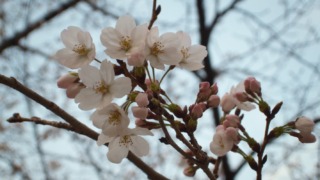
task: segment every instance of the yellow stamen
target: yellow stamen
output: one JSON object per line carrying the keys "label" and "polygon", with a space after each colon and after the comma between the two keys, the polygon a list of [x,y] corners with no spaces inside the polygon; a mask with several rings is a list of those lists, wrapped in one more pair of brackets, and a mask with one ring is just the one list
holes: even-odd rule
{"label": "yellow stamen", "polygon": [[101,82],[97,82],[94,88],[97,94],[98,93],[105,94],[109,92],[109,86],[108,86]]}
{"label": "yellow stamen", "polygon": [[78,44],[74,45],[74,46],[72,50],[80,55],[86,55],[88,52],[89,51],[84,44]]}
{"label": "yellow stamen", "polygon": [[114,126],[117,125],[119,125],[121,122],[121,113],[117,110],[112,111],[109,115],[109,118],[108,123]]}
{"label": "yellow stamen", "polygon": [[151,50],[151,54],[156,56],[160,53],[163,53],[163,50],[162,50],[164,46],[163,46],[161,42],[155,42],[152,47]]}
{"label": "yellow stamen", "polygon": [[121,49],[125,51],[129,51],[132,46],[132,43],[130,37],[126,36],[123,36],[121,41],[120,42]]}
{"label": "yellow stamen", "polygon": [[131,137],[132,136],[126,135],[124,136],[122,136],[119,142],[120,147],[121,146],[125,146],[128,147],[128,146],[133,144]]}

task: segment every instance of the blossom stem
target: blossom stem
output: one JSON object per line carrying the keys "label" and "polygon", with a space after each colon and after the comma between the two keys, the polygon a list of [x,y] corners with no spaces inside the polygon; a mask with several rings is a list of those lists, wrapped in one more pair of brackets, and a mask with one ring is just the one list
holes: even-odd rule
{"label": "blossom stem", "polygon": [[147,65],[145,68],[148,76],[151,81],[151,76],[148,68]]}
{"label": "blossom stem", "polygon": [[153,82],[155,82],[155,70],[152,66],[152,70]]}
{"label": "blossom stem", "polygon": [[[165,72],[160,81],[159,84],[161,84],[161,83],[165,77],[173,68],[170,66],[170,68],[167,68],[169,69]],[[173,65],[173,67],[174,67],[174,66]]]}
{"label": "blossom stem", "polygon": [[158,15],[156,7],[157,1],[155,0],[153,0],[152,14],[149,24],[148,29],[150,30],[152,26],[156,20]]}
{"label": "blossom stem", "polygon": [[266,119],[266,125],[264,134],[264,138],[260,151],[257,156],[258,156],[258,163],[257,174],[257,178],[255,179],[260,180],[262,179],[262,174],[263,162],[264,164],[263,160],[263,156],[265,148],[269,140],[268,137],[269,128],[271,120],[275,117],[270,115]]}
{"label": "blossom stem", "polygon": [[96,58],[94,58],[95,61],[101,64],[101,61]]}

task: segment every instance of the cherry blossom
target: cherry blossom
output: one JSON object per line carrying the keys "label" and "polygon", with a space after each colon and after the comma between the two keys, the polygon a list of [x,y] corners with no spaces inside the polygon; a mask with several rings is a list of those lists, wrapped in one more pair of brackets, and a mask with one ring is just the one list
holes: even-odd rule
{"label": "cherry blossom", "polygon": [[96,127],[101,129],[104,134],[109,136],[116,135],[118,131],[128,127],[130,121],[127,115],[124,110],[120,108],[117,104],[113,103],[112,103],[101,109],[97,110],[91,115],[91,119]]}
{"label": "cherry blossom", "polygon": [[69,27],[61,32],[61,39],[63,43],[65,46],[65,48],[58,50],[56,54],[55,54],[53,58],[55,59],[61,64],[69,68],[74,69],[82,67],[89,64],[95,57],[95,46],[92,40],[91,35],[87,32],[82,30],[78,27],[73,26],[69,26]]}
{"label": "cherry blossom", "polygon": [[225,128],[223,125],[219,125],[216,129],[216,132],[211,143],[210,144],[210,151],[218,156],[223,156],[229,151],[232,149],[233,145],[239,142],[237,137],[238,133],[236,129],[232,127]]}
{"label": "cherry blossom", "polygon": [[235,106],[240,109],[246,111],[250,111],[254,109],[255,109],[255,107],[251,102],[245,101],[246,102],[241,101],[239,101],[243,99],[238,99],[239,94],[245,93],[244,82],[244,80],[237,85],[232,87],[229,93],[227,93],[222,97],[221,104],[222,108],[224,112],[230,112]]}
{"label": "cherry blossom", "polygon": [[190,35],[184,32],[180,31],[176,33],[178,34],[181,43],[179,49],[182,55],[182,57],[177,65],[179,67],[192,71],[198,70],[204,67],[204,66],[202,63],[203,60],[207,55],[208,54],[205,46],[201,45],[191,45],[191,40]]}
{"label": "cherry blossom", "polygon": [[103,29],[100,37],[102,44],[107,48],[104,52],[112,58],[122,60],[126,60],[129,58],[130,65],[134,65],[139,66],[143,65],[145,58],[144,50],[145,46],[145,42],[146,36],[148,31],[147,24],[141,25],[136,26],[134,19],[130,16],[126,15],[127,16],[121,16],[118,20],[116,24],[115,28],[110,27]]}
{"label": "cherry blossom", "polygon": [[151,66],[158,69],[164,69],[164,64],[169,65],[177,65],[178,63],[182,58],[182,54],[178,53],[178,49],[177,49],[180,43],[180,41],[177,35],[178,34],[168,32],[159,36],[159,32],[158,27],[153,27],[150,31],[147,36],[147,44],[146,50],[147,58],[150,62]]}
{"label": "cherry blossom", "polygon": [[81,90],[79,94],[75,98],[75,102],[79,104],[79,108],[83,110],[89,110],[95,108],[101,108],[107,105],[115,98],[120,98],[128,94],[131,90],[131,80],[126,77],[120,77],[115,80],[115,75],[112,62],[104,61],[101,64],[100,70],[93,66],[88,66],[84,67],[79,70],[79,76],[81,80],[86,87],[86,88]]}
{"label": "cherry blossom", "polygon": [[234,102],[237,107],[238,108],[245,111],[252,111],[250,110],[255,109],[255,106],[250,102],[241,102],[234,96],[238,93],[240,93],[245,92],[244,83],[244,81],[241,82],[237,85],[236,86],[231,88],[230,93],[232,96],[233,94],[233,98],[232,98]]}
{"label": "cherry blossom", "polygon": [[101,133],[98,138],[97,143],[98,145],[102,145],[106,143],[109,143],[109,149],[107,155],[108,159],[112,162],[115,163],[119,163],[121,162],[123,158],[127,157],[127,156],[129,152],[130,151],[137,156],[140,157],[147,155],[149,152],[149,145],[147,141],[143,138],[138,135],[153,135],[152,132],[147,129],[138,127],[137,127],[133,129],[122,129],[122,131],[118,131],[118,136],[106,136],[105,134]]}

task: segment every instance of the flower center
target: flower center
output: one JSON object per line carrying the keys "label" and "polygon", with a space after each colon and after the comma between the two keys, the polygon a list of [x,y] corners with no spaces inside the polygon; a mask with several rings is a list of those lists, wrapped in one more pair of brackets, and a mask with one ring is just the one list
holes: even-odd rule
{"label": "flower center", "polygon": [[88,50],[84,44],[78,44],[74,45],[74,46],[72,50],[78,54],[81,55],[86,55],[88,52]]}
{"label": "flower center", "polygon": [[94,87],[94,89],[96,92],[97,93],[105,94],[109,92],[109,86],[104,84],[103,82],[97,82]]}
{"label": "flower center", "polygon": [[130,37],[128,36],[123,36],[120,42],[121,49],[125,51],[129,51],[132,46],[131,43],[132,43]]}
{"label": "flower center", "polygon": [[128,146],[133,144],[132,140],[130,135],[124,135],[126,136],[122,136],[119,142],[120,147],[121,146],[124,146],[128,148]]}
{"label": "flower center", "polygon": [[163,46],[161,42],[155,42],[152,47],[151,50],[151,54],[156,56],[160,53],[163,53],[163,50],[162,50],[164,46]]}
{"label": "flower center", "polygon": [[109,121],[108,119],[109,124],[114,125],[112,126],[119,125],[121,121],[121,113],[119,111],[115,110],[115,111],[110,112],[109,117]]}
{"label": "flower center", "polygon": [[190,55],[188,51],[190,49],[186,48],[183,47],[181,50],[182,56],[183,54],[182,61],[185,61]]}

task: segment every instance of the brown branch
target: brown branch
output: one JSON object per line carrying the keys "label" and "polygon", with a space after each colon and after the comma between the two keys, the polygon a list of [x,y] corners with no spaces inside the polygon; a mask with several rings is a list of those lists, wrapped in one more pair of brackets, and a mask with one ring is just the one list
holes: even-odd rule
{"label": "brown branch", "polygon": [[74,6],[78,3],[82,1],[80,0],[71,0],[67,2],[62,4],[56,9],[50,12],[49,12],[37,21],[29,25],[23,30],[15,34],[11,37],[3,40],[2,44],[0,44],[0,54],[7,48],[14,46],[15,46],[20,43],[18,42],[22,39],[26,37],[32,32],[36,29],[42,26],[44,23],[49,21],[66,10]]}
{"label": "brown branch", "polygon": [[[96,141],[98,137],[98,133],[94,131],[82,123],[62,109],[54,103],[46,99],[30,89],[26,87],[15,79],[14,77],[9,78],[5,76],[0,74],[0,83],[12,88],[22,93],[23,94],[36,102],[63,119],[67,122],[74,128],[74,132],[81,134],[90,138]],[[152,168],[146,164],[139,158],[132,153],[130,151],[127,157],[127,158],[147,175],[149,179],[167,179],[167,178],[157,172]]]}
{"label": "brown branch", "polygon": [[216,12],[215,18],[213,20],[208,28],[211,31],[222,18],[229,12],[234,9],[239,2],[243,0],[235,0],[231,3],[230,4],[230,5],[223,10],[219,12]]}
{"label": "brown branch", "polygon": [[75,132],[75,129],[69,124],[61,122],[53,121],[44,120],[37,117],[26,118],[22,117],[17,113],[16,113],[6,121],[9,121],[7,122],[14,123],[31,122],[37,124],[46,125],[54,127],[71,131]]}

